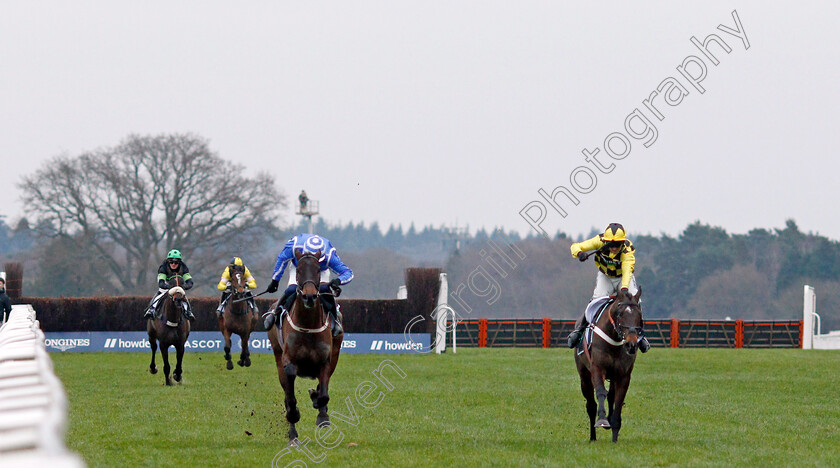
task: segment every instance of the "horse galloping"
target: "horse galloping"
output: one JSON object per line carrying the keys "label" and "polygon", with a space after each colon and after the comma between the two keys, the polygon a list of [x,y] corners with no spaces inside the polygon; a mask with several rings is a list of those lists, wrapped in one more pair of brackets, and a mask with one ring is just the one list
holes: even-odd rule
{"label": "horse galloping", "polygon": [[[642,313],[639,303],[641,288],[635,296],[620,292],[610,304],[597,315],[590,326],[591,334],[587,333],[576,350],[575,361],[580,376],[582,393],[586,400],[586,407],[590,422],[590,441],[596,441],[596,428],[612,429],[612,441],[616,443],[621,425],[621,412],[628,389],[635,361],[638,341],[641,337],[643,324]],[[605,379],[610,381],[609,392],[605,386]],[[609,415],[607,415],[604,403],[607,399]]]}
{"label": "horse galloping", "polygon": [[304,377],[318,380],[317,389],[310,389],[309,393],[313,407],[319,410],[315,423],[319,426],[329,425],[329,419],[327,406],[330,398],[328,392],[329,382],[338,362],[344,332],[332,337],[330,319],[323,309],[320,296],[327,293],[320,290],[320,277],[319,254],[308,254],[297,253],[296,281],[298,286],[295,300],[284,321],[271,328],[268,333],[275,359],[279,379],[285,393],[286,418],[290,425],[288,434],[289,444],[293,446],[298,444],[295,424],[301,419],[295,395],[295,378]]}
{"label": "horse galloping", "polygon": [[181,286],[183,279],[179,274],[169,279],[169,291],[162,300],[161,309],[161,315],[147,320],[147,330],[152,354],[151,363],[149,369],[151,374],[156,374],[155,354],[159,343],[164,365],[165,382],[167,386],[173,385],[170,376],[170,367],[168,353],[168,348],[173,345],[176,350],[176,365],[173,375],[174,380],[180,383],[182,379],[182,361],[186,343],[190,330],[190,322],[183,316],[186,297],[185,291]]}
{"label": "horse galloping", "polygon": [[229,371],[233,369],[233,363],[231,357],[231,337],[234,333],[240,336],[242,349],[237,365],[249,367],[251,363],[248,344],[251,332],[256,328],[258,314],[256,307],[252,308],[249,299],[250,295],[246,287],[245,266],[231,264],[230,269],[230,281],[231,295],[227,298],[223,312],[218,319],[219,328],[223,335],[225,343],[224,349],[225,353],[226,367]]}

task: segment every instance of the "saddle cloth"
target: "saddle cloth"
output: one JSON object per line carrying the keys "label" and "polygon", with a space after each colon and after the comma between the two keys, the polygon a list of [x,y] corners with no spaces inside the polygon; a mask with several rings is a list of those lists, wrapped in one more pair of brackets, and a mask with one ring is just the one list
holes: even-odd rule
{"label": "saddle cloth", "polygon": [[594,323],[595,318],[595,314],[604,306],[610,302],[610,296],[603,296],[601,297],[593,298],[587,306],[585,311],[585,315],[586,321],[590,324]]}

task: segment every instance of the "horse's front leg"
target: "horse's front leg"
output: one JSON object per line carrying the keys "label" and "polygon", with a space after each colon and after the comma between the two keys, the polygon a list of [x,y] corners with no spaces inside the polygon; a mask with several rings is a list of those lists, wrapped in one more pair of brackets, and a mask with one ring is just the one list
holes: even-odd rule
{"label": "horse's front leg", "polygon": [[294,391],[294,386],[297,370],[295,365],[287,361],[283,366],[283,370],[280,374],[281,385],[285,393],[285,398],[286,418],[290,425],[288,436],[290,446],[296,446],[298,443],[297,439],[298,435],[295,425],[300,419],[300,412],[297,406],[297,402]]}
{"label": "horse's front leg", "polygon": [[608,395],[608,392],[605,386],[605,375],[602,369],[594,365],[591,367],[591,378],[598,404],[597,409],[597,420],[594,425],[594,427],[601,427],[606,429],[610,428],[610,424],[607,418],[605,407],[605,401]]}
{"label": "horse's front leg", "polygon": [[225,344],[224,347],[224,357],[226,361],[226,370],[233,370],[233,364],[230,352],[231,348],[231,334],[224,325],[224,312],[219,319],[219,323],[220,331],[222,332]]}
{"label": "horse's front leg", "polygon": [[173,385],[170,376],[170,371],[171,369],[169,361],[168,352],[168,346],[161,345],[160,351],[164,363],[165,385],[169,386]]}
{"label": "horse's front leg", "polygon": [[180,383],[182,380],[182,362],[185,350],[184,343],[179,343],[176,347],[176,365],[174,373],[174,377],[175,381]]}
{"label": "horse's front leg", "polygon": [[583,395],[586,400],[586,409],[590,422],[589,426],[590,430],[590,442],[596,441],[596,434],[595,425],[597,408],[597,404],[594,397],[594,389],[592,383],[591,375],[584,369],[581,373],[581,390]]}
{"label": "horse's front leg", "polygon": [[617,442],[619,433],[622,423],[621,415],[624,402],[630,383],[630,375],[628,374],[619,381],[613,381],[611,385],[611,393],[612,391],[612,387],[615,387],[615,394],[614,409],[612,412],[610,420],[612,427],[612,441]]}
{"label": "horse's front leg", "polygon": [[159,371],[156,366],[155,359],[157,348],[157,341],[155,337],[150,336],[149,340],[152,353],[151,362],[149,368],[150,374],[155,374]]}
{"label": "horse's front leg", "polygon": [[313,402],[319,411],[316,421],[316,426],[325,426],[330,424],[327,406],[330,399],[328,391],[330,376],[332,372],[329,366],[324,366],[318,376],[319,383],[316,392],[317,398],[313,398]]}
{"label": "horse's front leg", "polygon": [[243,333],[240,337],[242,350],[240,356],[240,361],[237,363],[241,366],[250,367],[251,363],[250,356],[250,352],[248,344],[249,338],[249,333]]}

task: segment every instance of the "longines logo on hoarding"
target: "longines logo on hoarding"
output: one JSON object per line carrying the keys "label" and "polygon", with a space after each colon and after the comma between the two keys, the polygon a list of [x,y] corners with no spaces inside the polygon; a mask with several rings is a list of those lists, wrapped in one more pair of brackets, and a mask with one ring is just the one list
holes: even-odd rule
{"label": "longines logo on hoarding", "polygon": [[79,338],[75,339],[69,338],[58,338],[56,339],[45,339],[45,346],[53,348],[58,349],[63,352],[73,348],[80,347],[90,347],[90,339],[86,338]]}

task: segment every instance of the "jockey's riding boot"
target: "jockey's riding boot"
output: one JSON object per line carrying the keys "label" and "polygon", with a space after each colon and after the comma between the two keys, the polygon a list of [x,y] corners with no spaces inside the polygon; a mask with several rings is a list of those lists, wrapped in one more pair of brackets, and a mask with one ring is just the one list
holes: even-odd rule
{"label": "jockey's riding boot", "polygon": [[343,328],[341,323],[340,314],[334,309],[329,312],[332,317],[332,336],[337,336],[343,332]]}
{"label": "jockey's riding boot", "polygon": [[146,319],[150,319],[154,318],[154,309],[153,305],[149,305],[146,309],[143,318]]}
{"label": "jockey's riding boot", "polygon": [[651,346],[649,342],[646,337],[643,336],[639,339],[638,344],[638,349],[643,353],[645,353],[649,350]]}
{"label": "jockey's riding boot", "polygon": [[192,322],[194,322],[196,318],[195,317],[191,310],[191,308],[188,303],[184,302],[184,314],[187,319]]}
{"label": "jockey's riding boot", "polygon": [[276,319],[276,314],[274,310],[270,310],[263,314],[264,322],[264,329],[269,330],[274,326]]}
{"label": "jockey's riding boot", "polygon": [[588,325],[588,323],[584,315],[578,322],[575,329],[569,335],[567,344],[569,348],[575,348],[578,344],[583,335],[583,332]]}
{"label": "jockey's riding boot", "polygon": [[272,309],[268,311],[263,315],[264,319],[264,329],[269,330],[277,323],[282,323],[283,315],[284,317],[285,310],[282,305],[276,306],[281,310],[280,319],[278,322],[277,317],[277,309]]}
{"label": "jockey's riding boot", "polygon": [[223,314],[226,303],[227,300],[231,293],[227,291],[223,291],[221,299],[219,305],[216,310],[218,316],[221,316]]}

